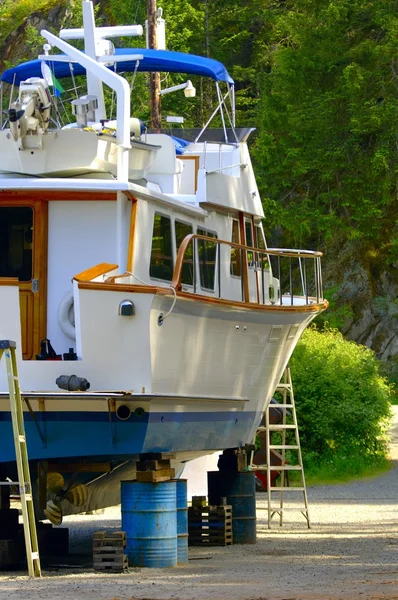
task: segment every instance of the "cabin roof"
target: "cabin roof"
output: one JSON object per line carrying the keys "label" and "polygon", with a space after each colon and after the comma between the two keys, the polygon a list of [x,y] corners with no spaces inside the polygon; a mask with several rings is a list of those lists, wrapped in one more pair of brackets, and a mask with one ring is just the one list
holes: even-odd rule
{"label": "cabin roof", "polygon": [[[115,55],[126,55],[139,54],[144,57],[139,63],[137,70],[141,72],[169,72],[203,76],[234,85],[233,80],[222,63],[216,60],[196,55],[164,50],[159,50],[136,48],[116,48]],[[42,60],[36,59],[18,65],[5,71],[1,76],[0,80],[12,84],[18,85],[30,77],[42,77]],[[57,78],[69,77],[71,73],[71,63],[67,62],[46,61]],[[116,63],[117,72],[134,72],[136,68],[136,60],[127,60]],[[73,63],[73,75],[85,74],[85,68],[77,63]]]}

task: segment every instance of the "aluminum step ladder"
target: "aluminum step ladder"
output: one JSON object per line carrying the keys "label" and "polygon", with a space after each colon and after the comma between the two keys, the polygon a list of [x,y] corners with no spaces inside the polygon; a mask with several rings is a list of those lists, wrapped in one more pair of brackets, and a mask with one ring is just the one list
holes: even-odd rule
{"label": "aluminum step ladder", "polygon": [[[265,412],[265,426],[260,426],[257,431],[266,435],[266,465],[252,466],[253,470],[265,471],[267,478],[267,498],[268,528],[271,528],[271,521],[275,515],[279,515],[279,525],[283,526],[283,516],[286,511],[299,511],[306,520],[308,528],[311,527],[308,504],[308,499],[302,457],[293,388],[290,369],[287,365],[282,380],[275,390],[282,395],[282,402],[275,404],[269,404]],[[270,421],[270,410],[276,409],[282,413],[281,422],[273,425]],[[289,472],[296,472],[299,476],[298,486],[289,486]],[[281,456],[280,464],[271,464],[271,451],[276,451]],[[302,504],[292,501],[293,494],[302,495]],[[279,485],[273,482],[273,475],[275,471],[280,473]],[[274,444],[273,439],[276,432],[280,432],[280,440]],[[289,453],[295,464],[290,464],[287,458],[287,453]],[[296,506],[285,506],[289,502],[293,502]]]}
{"label": "aluminum step ladder", "polygon": [[14,442],[18,476],[18,482],[2,482],[2,484],[11,485],[17,484],[20,494],[28,571],[30,577],[41,577],[41,570],[35,517],[27,449],[23,412],[18,373],[16,353],[16,342],[8,340],[0,340],[0,362],[3,355],[6,363]]}

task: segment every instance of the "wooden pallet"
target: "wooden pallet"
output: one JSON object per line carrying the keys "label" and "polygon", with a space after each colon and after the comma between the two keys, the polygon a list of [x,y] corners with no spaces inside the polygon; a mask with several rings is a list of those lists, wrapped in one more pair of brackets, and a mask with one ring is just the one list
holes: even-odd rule
{"label": "wooden pallet", "polygon": [[211,546],[224,546],[233,544],[232,523],[232,507],[229,505],[221,506],[196,506],[188,509],[188,531],[189,535],[188,542],[190,546],[206,545]]}
{"label": "wooden pallet", "polygon": [[128,568],[128,559],[124,552],[126,545],[126,532],[118,531],[109,533],[106,531],[98,531],[93,534],[93,569],[101,571],[106,571],[121,572]]}

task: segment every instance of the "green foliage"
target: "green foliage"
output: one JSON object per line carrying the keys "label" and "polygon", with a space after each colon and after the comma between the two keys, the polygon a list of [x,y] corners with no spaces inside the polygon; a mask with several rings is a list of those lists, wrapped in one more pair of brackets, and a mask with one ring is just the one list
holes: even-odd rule
{"label": "green foliage", "polygon": [[369,457],[370,461],[384,459],[386,451],[386,429],[391,415],[390,402],[394,389],[380,373],[380,363],[370,349],[352,342],[346,341],[338,331],[331,329],[320,332],[314,327],[310,327],[304,334],[294,352],[290,363],[294,385],[297,412],[303,453],[307,461],[313,464],[335,460],[341,464],[341,457],[350,457],[350,462],[355,463],[357,457]]}
{"label": "green foliage", "polygon": [[391,462],[384,455],[380,454],[370,456],[359,453],[352,454],[344,451],[338,452],[328,452],[321,457],[317,456],[306,455],[304,459],[306,481],[308,485],[313,485],[337,483],[343,483],[357,478],[372,477],[378,476],[389,470],[392,466]]}
{"label": "green foliage", "polygon": [[17,29],[32,13],[45,9],[46,10],[50,10],[59,4],[58,0],[3,0],[0,4],[0,42],[4,42],[7,36]]}
{"label": "green foliage", "polygon": [[397,217],[397,184],[398,158],[396,147],[398,120],[396,38],[398,31],[397,2],[392,0],[369,2],[365,0],[305,0],[293,0],[282,3],[268,0],[266,4],[271,14],[267,50],[264,54],[263,94],[259,114],[261,125],[256,150],[266,208],[273,207],[267,224],[270,231],[282,225],[289,242],[297,245],[322,244],[339,234],[348,239],[362,240],[369,247],[379,248],[386,263],[396,259],[397,231],[392,227]]}
{"label": "green foliage", "polygon": [[352,307],[347,303],[337,305],[337,302],[339,290],[339,285],[335,284],[324,290],[324,296],[329,302],[329,307],[327,311],[320,314],[315,321],[316,326],[321,328],[344,329],[348,321],[352,319],[354,314]]}

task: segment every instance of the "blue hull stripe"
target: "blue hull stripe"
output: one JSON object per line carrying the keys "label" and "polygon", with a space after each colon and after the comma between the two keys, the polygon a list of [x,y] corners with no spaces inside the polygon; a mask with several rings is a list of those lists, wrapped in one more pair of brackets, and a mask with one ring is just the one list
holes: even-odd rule
{"label": "blue hull stripe", "polygon": [[[259,417],[255,412],[236,412],[146,413],[140,417],[133,413],[128,420],[119,420],[113,413],[111,423],[107,412],[51,412],[38,414],[35,424],[29,414],[24,415],[29,458],[33,460],[81,457],[90,457],[93,461],[97,457],[108,457],[109,460],[119,455],[132,456],[144,452],[169,451],[183,452],[196,451],[209,451],[240,446],[246,442],[248,431]],[[10,414],[3,412],[0,416],[0,462],[15,461],[15,456]],[[43,445],[38,429],[46,441]]]}
{"label": "blue hull stripe", "polygon": [[[249,420],[253,419],[254,412],[232,412],[170,412],[146,413],[142,416],[138,416],[132,413],[130,417],[122,422],[127,423],[132,422],[137,423],[148,423],[166,422],[171,423],[175,422],[179,423],[194,422],[224,421]],[[103,411],[99,412],[80,412],[64,411],[62,412],[39,412],[35,413],[35,420],[38,422],[96,422],[109,422],[109,414]],[[7,412],[0,412],[0,422],[11,422],[11,413]],[[30,413],[24,412],[24,422],[33,422],[34,420]],[[121,422],[115,415],[111,418],[116,422]]]}

